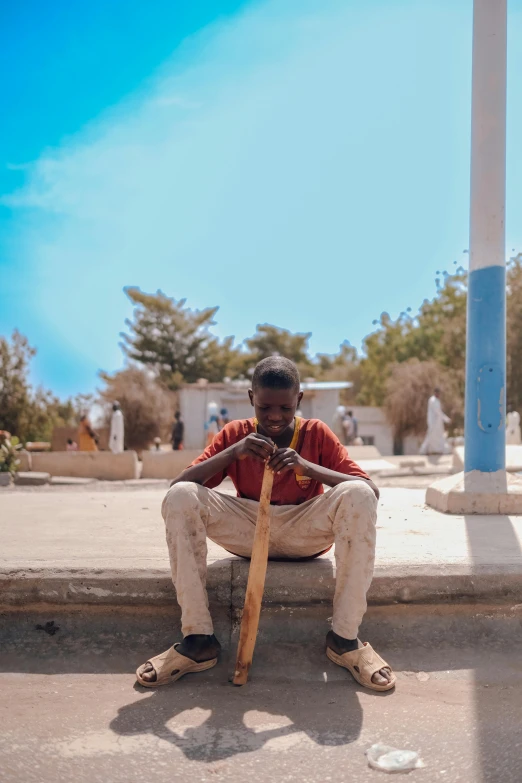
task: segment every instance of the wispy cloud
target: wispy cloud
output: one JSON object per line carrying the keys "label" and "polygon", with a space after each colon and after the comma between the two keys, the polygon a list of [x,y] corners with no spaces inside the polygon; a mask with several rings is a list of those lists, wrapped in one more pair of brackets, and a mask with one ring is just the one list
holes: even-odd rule
{"label": "wispy cloud", "polygon": [[203,104],[180,95],[170,95],[166,94],[156,99],[157,106],[176,106],[179,108],[188,110],[201,108]]}
{"label": "wispy cloud", "polygon": [[[402,247],[406,232],[412,266],[418,257],[416,247],[455,204],[447,196],[447,176],[467,167],[466,134],[459,131],[449,155],[432,148],[428,171],[423,169],[427,134],[441,146],[450,132],[440,106],[461,112],[461,84],[467,89],[468,67],[455,76],[455,63],[465,61],[470,52],[460,53],[461,27],[451,24],[453,3],[430,4],[429,13],[422,2],[366,4],[341,0],[269,0],[208,28],[184,44],[148,83],[57,149],[47,151],[29,167],[25,185],[2,202],[17,211],[18,259],[29,279],[27,301],[88,358],[110,368],[120,361],[116,338],[129,309],[120,289],[129,283],[188,297],[191,306],[222,304],[218,329],[247,337],[257,322],[272,321],[300,331],[314,330],[323,350],[335,350],[337,337],[360,337],[379,311],[379,303],[360,315],[351,314],[351,332],[342,325],[331,338],[330,315],[346,308],[346,287],[331,282],[350,279],[350,286],[370,297],[364,258],[381,256],[384,248]],[[372,281],[372,299],[394,288],[394,272],[385,268],[382,276]],[[430,180],[430,198],[441,195],[428,216],[417,194],[426,190],[426,175]],[[436,30],[443,31],[453,57],[444,65]]]}
{"label": "wispy cloud", "polygon": [[26,163],[9,163],[9,162],[5,164],[6,169],[13,171],[24,171],[29,169],[31,165],[32,164]]}

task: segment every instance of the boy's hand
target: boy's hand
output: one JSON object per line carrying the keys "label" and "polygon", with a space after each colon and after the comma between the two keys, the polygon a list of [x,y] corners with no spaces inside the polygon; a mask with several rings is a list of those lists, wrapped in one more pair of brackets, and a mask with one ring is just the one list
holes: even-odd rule
{"label": "boy's hand", "polygon": [[293,449],[289,448],[279,448],[274,453],[268,463],[268,467],[276,473],[291,470],[298,474],[306,475],[306,470],[309,465],[301,456],[300,454]]}
{"label": "boy's hand", "polygon": [[248,456],[264,462],[268,460],[272,455],[275,449],[275,445],[272,440],[258,433],[251,433],[237,444],[235,450],[234,455],[236,459],[243,459]]}

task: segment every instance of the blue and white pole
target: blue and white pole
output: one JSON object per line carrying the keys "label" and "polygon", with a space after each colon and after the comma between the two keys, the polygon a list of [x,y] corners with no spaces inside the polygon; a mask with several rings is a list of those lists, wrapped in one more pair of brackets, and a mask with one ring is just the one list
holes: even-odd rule
{"label": "blue and white pole", "polygon": [[476,471],[490,473],[505,469],[506,298],[505,291],[505,193],[507,0],[474,0],[473,37],[471,163],[471,182],[469,275],[467,322],[465,426],[465,472]]}

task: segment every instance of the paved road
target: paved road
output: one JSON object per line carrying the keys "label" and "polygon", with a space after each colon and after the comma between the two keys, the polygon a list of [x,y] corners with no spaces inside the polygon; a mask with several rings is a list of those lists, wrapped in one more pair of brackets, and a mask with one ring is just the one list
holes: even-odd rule
{"label": "paved road", "polygon": [[347,674],[326,659],[321,648],[322,630],[303,633],[309,644],[260,639],[250,683],[237,689],[226,681],[231,658],[226,651],[219,666],[203,675],[190,675],[172,686],[149,692],[134,685],[133,669],[149,655],[164,648],[173,634],[165,616],[122,614],[115,616],[53,616],[60,629],[53,637],[35,629],[36,617],[5,615],[0,628],[5,642],[0,658],[0,760],[2,783],[169,783],[176,780],[239,783],[253,777],[258,782],[385,781],[385,774],[367,769],[364,751],[378,741],[419,751],[426,767],[411,773],[408,780],[429,783],[519,783],[522,779],[522,670],[519,657],[520,623],[504,625],[486,614],[481,621],[471,613],[438,618],[438,608],[419,625],[419,618],[403,622],[404,645],[399,644],[401,626],[388,646],[379,638],[379,649],[397,669],[399,678],[396,694],[370,694],[357,687]]}

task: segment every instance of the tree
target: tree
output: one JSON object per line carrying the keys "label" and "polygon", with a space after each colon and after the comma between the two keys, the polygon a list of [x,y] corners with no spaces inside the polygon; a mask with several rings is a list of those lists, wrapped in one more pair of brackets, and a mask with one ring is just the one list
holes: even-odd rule
{"label": "tree", "polygon": [[396,439],[401,439],[408,435],[423,436],[426,430],[427,403],[435,387],[440,387],[444,412],[451,418],[451,428],[455,430],[463,426],[463,398],[460,387],[459,380],[454,373],[433,360],[425,361],[411,359],[405,362],[394,364],[386,381],[385,411]]}
{"label": "tree", "polygon": [[[150,372],[136,367],[130,367],[112,375],[105,373],[99,373],[106,386],[100,393],[101,400],[108,406],[117,400],[120,404],[125,423],[125,444],[127,448],[141,451],[149,447],[155,437],[164,437],[172,422],[176,403],[176,395],[157,382]],[[110,419],[110,408],[106,416]]]}
{"label": "tree", "polygon": [[312,333],[294,333],[282,328],[268,324],[256,326],[256,332],[254,336],[244,341],[247,348],[256,363],[267,356],[278,355],[284,356],[297,364],[310,365],[310,360],[308,354],[308,343]]}
{"label": "tree", "polygon": [[[437,294],[432,301],[425,300],[416,317],[403,312],[395,322],[386,314],[381,315],[379,328],[364,340],[365,355],[361,362],[361,390],[358,396],[358,403],[383,405],[386,397],[386,382],[395,364],[415,358],[421,361],[435,360],[441,368],[446,368],[451,374],[451,382],[457,385],[462,400],[464,396],[467,289],[467,275],[460,267],[453,276],[443,272],[442,283],[437,279]],[[517,254],[510,259],[507,266],[507,325],[506,329],[507,351],[507,404],[512,408],[522,410],[522,254]]]}
{"label": "tree", "polygon": [[233,352],[233,337],[226,338],[222,343],[209,331],[218,308],[214,307],[198,311],[185,307],[186,299],[177,301],[160,291],[155,294],[148,294],[135,287],[128,287],[123,290],[135,305],[133,320],[125,320],[132,334],[122,334],[124,351],[131,360],[150,367],[161,381],[171,389],[177,389],[182,382],[194,382],[201,378],[206,378],[210,381],[221,381],[226,374]]}
{"label": "tree", "polygon": [[275,355],[281,355],[295,362],[302,375],[309,375],[313,369],[313,366],[308,353],[308,343],[312,333],[293,333],[283,328],[268,324],[256,326],[256,333],[250,338],[244,340],[245,349],[239,352],[230,359],[230,374],[232,378],[251,374],[256,364],[264,358]]}
{"label": "tree", "polygon": [[360,363],[357,351],[346,339],[340,346],[339,352],[333,355],[327,354],[317,354],[314,359],[314,374],[317,379],[321,381],[347,381],[352,383],[352,387],[341,392],[340,398],[342,403],[346,405],[353,405],[360,390],[361,380],[361,370]]}
{"label": "tree", "polygon": [[435,360],[443,367],[451,371],[462,396],[464,392],[465,370],[467,287],[467,274],[460,268],[453,276],[443,272],[444,284],[437,280],[437,296],[431,301],[425,300],[408,335],[408,352],[421,361]]}
{"label": "tree", "polygon": [[48,390],[38,388],[32,395],[30,406],[28,410],[29,424],[23,440],[28,441],[51,441],[54,427],[73,426],[79,421],[82,410],[89,407],[93,400],[92,395],[79,395],[74,398],[63,401]]}
{"label": "tree", "polygon": [[507,405],[522,412],[522,254],[519,254],[510,260],[507,271],[507,327],[506,331],[507,347]]}
{"label": "tree", "polygon": [[10,340],[0,336],[0,430],[6,430],[19,437],[22,442],[39,440],[50,441],[54,427],[73,423],[77,417],[82,399],[62,401],[49,391],[39,388],[33,391],[29,382],[29,373],[30,363],[37,351],[29,345],[28,339],[15,329]]}
{"label": "tree", "polygon": [[415,358],[420,361],[434,361],[451,371],[458,384],[462,397],[464,393],[467,280],[464,270],[458,269],[455,275],[443,274],[443,284],[437,279],[437,294],[432,301],[424,300],[417,315],[412,316],[409,308],[394,321],[386,312],[381,315],[378,329],[364,339],[365,356],[361,362],[361,390],[358,396],[358,404],[382,406],[386,397],[386,382],[394,365]]}
{"label": "tree", "polygon": [[22,441],[30,431],[32,414],[32,403],[28,378],[30,361],[36,353],[35,349],[30,346],[27,338],[16,330],[12,334],[10,343],[6,337],[0,337],[0,430],[5,430],[19,437]]}
{"label": "tree", "polygon": [[363,346],[366,356],[361,360],[360,371],[361,388],[357,398],[358,404],[380,406],[384,404],[386,393],[386,381],[394,364],[405,361],[411,357],[407,340],[408,333],[411,328],[411,318],[403,313],[394,322],[387,313],[382,313],[378,323],[380,328],[364,339]]}

